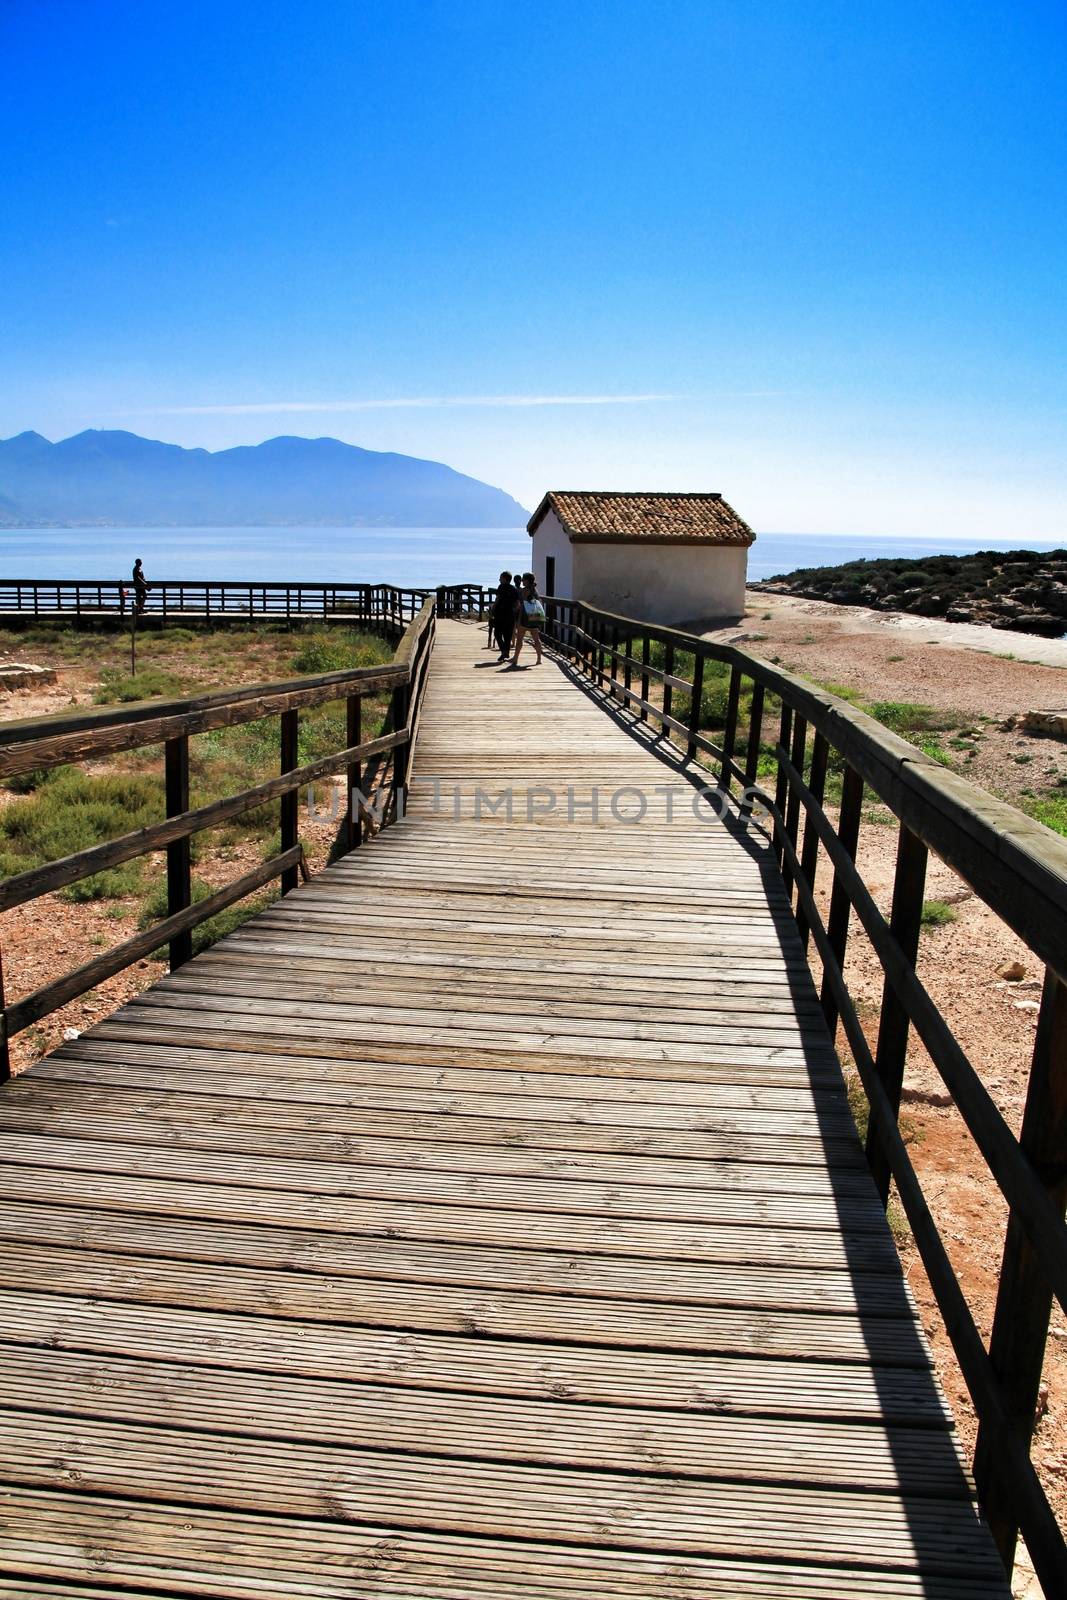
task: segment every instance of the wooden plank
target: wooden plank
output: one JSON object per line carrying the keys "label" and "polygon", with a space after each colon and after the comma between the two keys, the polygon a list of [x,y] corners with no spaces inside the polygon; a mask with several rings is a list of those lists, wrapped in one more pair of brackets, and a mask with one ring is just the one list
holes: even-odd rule
{"label": "wooden plank", "polygon": [[[528,1212],[482,1206],[326,1195],[216,1183],[127,1176],[130,1167],[119,1173],[19,1166],[0,1162],[0,1182],[6,1195],[22,1199],[46,1199],[65,1204],[104,1205],[115,1211],[164,1211],[189,1217],[226,1217],[268,1225],[307,1226],[322,1230],[415,1239],[460,1240],[518,1247],[533,1240]],[[777,1262],[862,1270],[884,1270],[893,1265],[892,1243],[885,1234],[818,1232],[751,1225],[676,1223],[615,1217],[597,1219],[538,1211],[536,1241],[542,1245],[599,1253],[758,1264]]]}
{"label": "wooden plank", "polygon": [[172,1508],[134,1500],[19,1488],[8,1491],[0,1501],[7,1567],[59,1582],[51,1594],[69,1594],[65,1579],[81,1580],[85,1572],[87,1547],[98,1564],[128,1588],[171,1594],[176,1581],[188,1592],[218,1600],[242,1600],[250,1594],[300,1596],[302,1600],[350,1600],[361,1591],[399,1600],[513,1600],[517,1585],[534,1600],[625,1600],[657,1594],[667,1600],[838,1600],[844,1589],[858,1600],[976,1600],[977,1595],[1006,1600],[1008,1588],[994,1579],[978,1585],[975,1575],[852,1567],[844,1570],[836,1563],[757,1562],[677,1553],[661,1555],[629,1549],[596,1551],[526,1540],[520,1544],[398,1528],[383,1522],[362,1526],[316,1518],[300,1519],[189,1507],[179,1522]]}
{"label": "wooden plank", "polygon": [[779,1229],[787,1244],[791,1231],[843,1233],[846,1238],[871,1233],[885,1240],[876,1198],[848,1197],[848,1228],[842,1228],[841,1205],[832,1198],[824,1200],[725,1187],[709,1190],[630,1183],[615,1185],[589,1176],[560,1178],[408,1169],[402,1166],[358,1166],[346,1161],[328,1162],[246,1154],[227,1148],[218,1154],[201,1148],[187,1152],[172,1149],[173,1140],[155,1144],[11,1133],[4,1141],[4,1155],[9,1163],[53,1170],[85,1171],[236,1185],[253,1189],[290,1190],[303,1195],[337,1195],[433,1204],[473,1204],[496,1209],[576,1216],[617,1217],[715,1225],[741,1223]]}
{"label": "wooden plank", "polygon": [[[572,1494],[574,1475],[551,1468],[479,1462],[422,1454],[407,1455],[246,1438],[237,1461],[229,1438],[138,1424],[33,1415],[0,1408],[0,1473],[10,1481],[38,1489],[65,1487],[75,1474],[80,1491],[298,1516],[316,1516],[325,1502],[335,1518],[363,1524],[385,1518],[396,1526],[510,1538],[556,1540],[569,1545],[601,1545],[606,1526],[630,1549],[685,1551],[781,1560],[794,1554],[799,1540],[813,1559],[849,1566],[874,1565],[995,1579],[998,1558],[973,1537],[978,1523],[968,1502],[858,1490],[849,1493],[794,1484],[783,1486],[583,1471],[580,1498]],[[851,1544],[851,1518],[862,1517],[867,1533],[861,1552]]]}
{"label": "wooden plank", "polygon": [[620,1471],[650,1471],[691,1476],[877,1488],[960,1499],[972,1493],[951,1430],[884,1428],[875,1425],[778,1419],[772,1429],[766,1419],[592,1405],[579,1407],[560,1401],[457,1395],[388,1386],[277,1376],[267,1388],[258,1375],[172,1363],[104,1357],[54,1350],[40,1351],[8,1345],[3,1348],[6,1404],[17,1409],[42,1407],[58,1415],[107,1418],[117,1411],[132,1421],[235,1435],[426,1451],[452,1456]]}
{"label": "wooden plank", "polygon": [[[161,1305],[262,1315],[267,1307],[272,1315],[303,1321],[567,1342],[735,1355],[788,1357],[801,1346],[820,1359],[880,1364],[885,1351],[890,1366],[927,1367],[925,1352],[901,1325],[871,1328],[840,1316],[786,1310],[759,1298],[756,1307],[691,1307],[676,1301],[667,1305],[632,1300],[610,1303],[591,1295],[512,1291],[493,1284],[483,1268],[481,1286],[409,1283],[374,1277],[369,1249],[362,1277],[265,1271],[229,1263],[214,1268],[201,1261],[131,1260],[129,1254],[23,1243],[16,1262],[0,1261],[0,1285],[81,1295],[145,1306]],[[756,1299],[750,1274],[749,1297]]]}
{"label": "wooden plank", "polygon": [[[268,1228],[216,1219],[173,1219],[154,1213],[126,1213],[117,1227],[114,1213],[102,1207],[67,1206],[8,1200],[0,1211],[0,1236],[23,1245],[38,1243],[141,1256],[393,1281],[412,1285],[435,1284],[520,1290],[534,1294],[581,1294],[622,1301],[640,1300],[677,1306],[748,1307],[768,1312],[803,1311],[835,1319],[820,1326],[823,1345],[832,1340],[835,1359],[924,1367],[929,1359],[915,1320],[915,1307],[899,1275],[779,1267],[770,1275],[765,1267],[614,1256],[596,1256],[544,1249],[376,1238],[372,1249],[363,1238],[276,1226]],[[793,1354],[799,1346],[789,1342],[789,1325],[768,1314],[763,1333],[767,1353]]]}
{"label": "wooden plank", "polygon": [[945,1403],[928,1370],[874,1367],[812,1358],[800,1362],[770,1358],[595,1346],[318,1323],[278,1317],[254,1317],[157,1305],[147,1308],[115,1300],[104,1318],[93,1298],[0,1289],[0,1306],[6,1342],[205,1365],[471,1393],[517,1395],[592,1403],[663,1407],[701,1412],[801,1417],[941,1429],[949,1419]]}

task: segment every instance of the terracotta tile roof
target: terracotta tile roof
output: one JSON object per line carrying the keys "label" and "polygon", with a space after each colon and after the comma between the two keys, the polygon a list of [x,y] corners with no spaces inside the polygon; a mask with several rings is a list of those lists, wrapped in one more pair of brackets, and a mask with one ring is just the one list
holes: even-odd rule
{"label": "terracotta tile roof", "polygon": [[532,535],[548,511],[553,510],[572,542],[619,542],[635,540],[653,542],[692,542],[750,546],[756,535],[718,493],[661,494],[620,492],[548,491],[527,526]]}

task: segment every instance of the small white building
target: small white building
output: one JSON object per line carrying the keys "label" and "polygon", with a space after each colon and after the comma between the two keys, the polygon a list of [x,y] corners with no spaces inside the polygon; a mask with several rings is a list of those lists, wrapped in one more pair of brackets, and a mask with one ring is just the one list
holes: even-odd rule
{"label": "small white building", "polygon": [[533,541],[532,567],[542,594],[577,599],[604,610],[669,625],[736,621],[743,615],[748,551],[756,534],[717,493],[662,494],[615,492],[549,491],[527,525]]}

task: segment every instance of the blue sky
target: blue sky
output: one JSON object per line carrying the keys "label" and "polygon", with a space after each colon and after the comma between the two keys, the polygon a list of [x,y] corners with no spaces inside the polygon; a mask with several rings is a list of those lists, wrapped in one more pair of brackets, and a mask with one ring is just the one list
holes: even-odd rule
{"label": "blue sky", "polygon": [[445,460],[535,503],[545,487],[718,488],[759,528],[814,531],[1066,537],[1067,11],[1059,0],[959,1],[585,0],[186,0],[166,7],[121,0],[0,0],[0,437],[32,426],[52,438],[97,425],[216,448],[282,433],[323,434]]}

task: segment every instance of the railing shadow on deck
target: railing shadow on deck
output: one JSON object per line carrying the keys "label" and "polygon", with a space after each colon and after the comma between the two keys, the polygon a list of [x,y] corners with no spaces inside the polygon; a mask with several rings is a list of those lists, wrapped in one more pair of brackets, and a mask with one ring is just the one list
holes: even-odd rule
{"label": "railing shadow on deck", "polygon": [[[9,1042],[17,1033],[166,944],[172,972],[191,958],[194,928],[277,879],[283,896],[309,875],[299,834],[299,790],[333,773],[345,773],[346,801],[332,855],[344,854],[370,838],[370,819],[363,800],[374,791],[379,799],[378,828],[403,816],[436,622],[436,600],[428,597],[404,628],[408,591],[387,592],[381,585],[376,613],[363,619],[397,642],[391,663],[167,700],[157,699],[105,709],[84,709],[7,723],[0,727],[0,779],[160,743],[163,747],[165,818],[109,841],[5,878],[0,884],[0,912],[152,852],[166,850],[168,906],[165,918],[78,968],[13,1002],[6,999],[0,964],[0,1084],[10,1075]],[[192,736],[269,717],[279,719],[279,776],[198,807],[190,808],[189,741]],[[280,813],[280,853],[201,901],[192,900],[191,843],[193,837],[277,799]],[[300,711],[339,701],[345,706],[345,747],[305,765],[298,764]],[[390,695],[384,726],[374,738],[362,737],[363,698],[384,691]]]}
{"label": "railing shadow on deck", "polygon": [[[865,1149],[871,1177],[883,1205],[895,1185],[980,1423],[974,1470],[978,1501],[1010,1576],[1020,1529],[1046,1594],[1067,1593],[1067,1544],[1028,1454],[1053,1299],[1067,1305],[1067,841],[961,779],[853,707],[746,650],[605,612],[570,599],[550,599],[546,635],[569,673],[651,752],[697,787],[712,778],[697,756],[715,762],[714,786],[737,808],[723,824],[766,866],[792,914],[791,941],[815,946],[823,975],[819,1002],[831,1040],[843,1029],[871,1109]],[[928,851],[934,850],[1045,964],[1046,974],[1022,1127],[1016,1138],[915,972]],[[898,1124],[907,1042],[915,1028],[1010,1209],[995,1313],[989,1345],[983,1339],[926,1201]],[[884,919],[855,864],[864,791],[871,790],[898,819],[897,865],[890,917]],[[876,1047],[869,1046],[843,972],[851,913],[855,912],[884,971],[884,986]],[[701,731],[702,689],[709,660],[730,669],[720,744]],[[834,760],[841,769],[841,797],[836,827],[823,807],[828,771]],[[823,857],[833,870],[829,915],[824,923],[813,890]],[[762,740],[765,718],[778,711],[777,737],[769,752]],[[760,767],[773,766],[774,795],[762,788]],[[676,692],[689,699],[684,720],[673,713]],[[849,1248],[848,1207],[841,1206],[842,1237]],[[814,993],[809,972],[801,992]]]}

